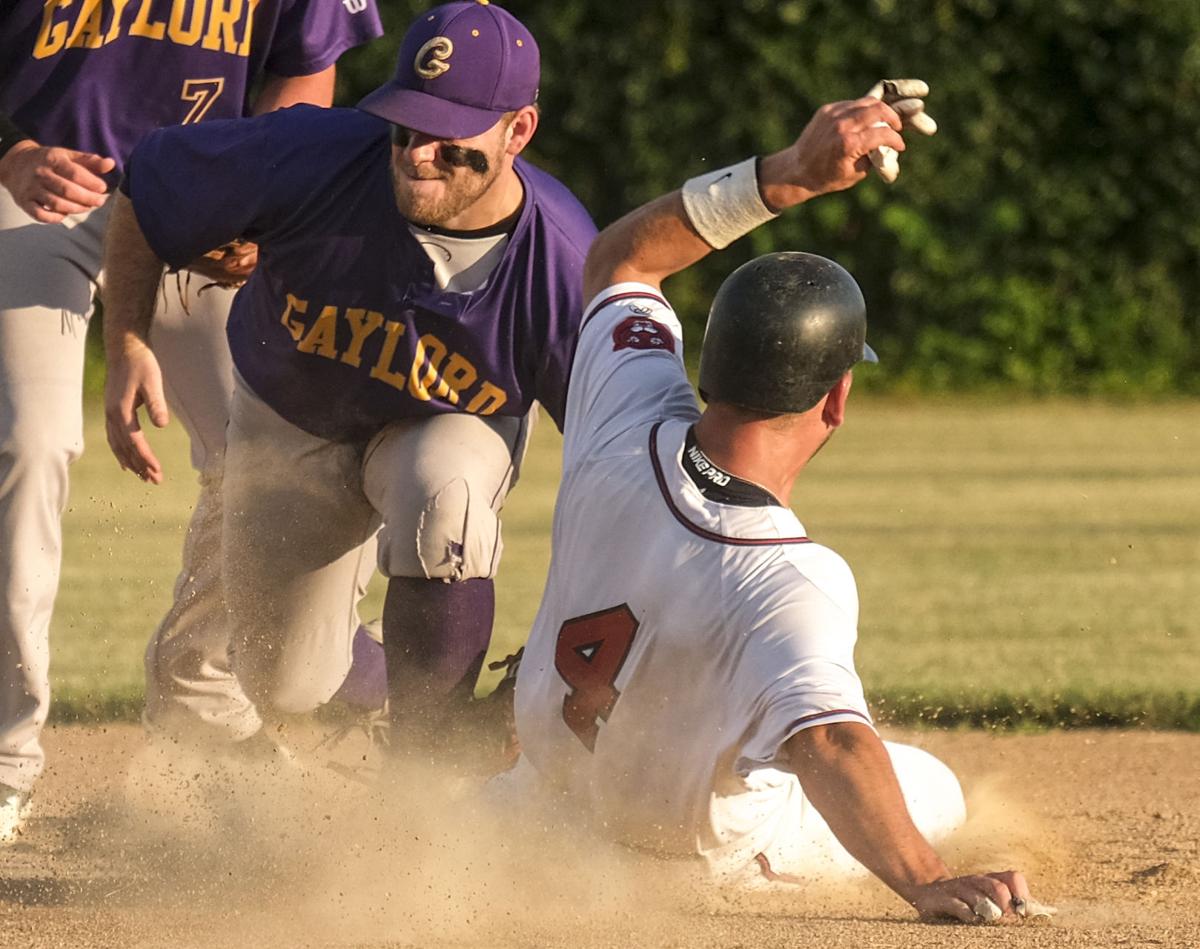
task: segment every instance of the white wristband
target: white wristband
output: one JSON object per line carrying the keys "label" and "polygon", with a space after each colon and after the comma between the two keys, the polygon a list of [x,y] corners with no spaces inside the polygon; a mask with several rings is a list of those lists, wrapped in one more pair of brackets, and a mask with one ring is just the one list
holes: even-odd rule
{"label": "white wristband", "polygon": [[697,233],[715,249],[722,249],[738,238],[778,216],[764,204],[758,188],[755,157],[740,163],[689,179],[684,184],[681,192],[686,213]]}

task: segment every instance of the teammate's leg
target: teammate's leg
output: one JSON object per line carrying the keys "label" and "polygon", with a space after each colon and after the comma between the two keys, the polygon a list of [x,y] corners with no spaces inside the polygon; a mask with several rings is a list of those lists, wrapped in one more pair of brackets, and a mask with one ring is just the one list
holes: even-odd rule
{"label": "teammate's leg", "polygon": [[229,659],[230,626],[221,583],[220,545],[225,435],[233,386],[233,368],[224,330],[234,291],[215,287],[199,292],[202,282],[184,272],[166,278],[152,328],[151,341],[163,373],[167,399],[174,417],[181,422],[189,434],[192,464],[199,476],[200,490],[186,536],[172,606],[149,642],[145,657],[146,691],[145,723],[153,731],[174,734],[205,726],[236,741],[251,736],[261,725],[259,717],[234,676]]}
{"label": "teammate's leg", "polygon": [[343,682],[351,663],[353,637],[357,624],[356,602],[374,565],[373,538],[380,520],[361,492],[361,447],[321,440],[284,421],[240,381],[236,380],[227,439],[221,548],[225,594],[231,617],[233,669],[245,692],[265,720],[311,711],[329,699]]}
{"label": "teammate's leg", "polygon": [[56,225],[36,224],[14,205],[5,189],[0,188],[0,784],[27,793],[42,770],[43,758],[39,737],[49,707],[48,629],[58,583],[61,552],[61,515],[67,502],[68,466],[82,451],[82,374],[86,328],[100,264],[99,250],[105,215],[103,210]]}
{"label": "teammate's leg", "polygon": [[450,414],[392,424],[369,445],[363,464],[365,493],[384,519],[379,548],[379,566],[389,580],[384,616],[384,641],[387,658],[393,743],[402,743],[427,728],[441,729],[446,714],[470,699],[490,641],[494,612],[494,578],[502,548],[499,512],[519,473],[533,419]]}

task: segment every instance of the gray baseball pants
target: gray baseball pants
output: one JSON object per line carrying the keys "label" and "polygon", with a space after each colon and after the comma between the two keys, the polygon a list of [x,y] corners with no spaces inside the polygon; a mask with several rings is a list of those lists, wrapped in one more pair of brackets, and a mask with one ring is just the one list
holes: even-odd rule
{"label": "gray baseball pants", "polygon": [[[41,772],[44,760],[39,738],[49,707],[49,625],[58,584],[61,555],[61,516],[67,502],[68,468],[83,449],[81,393],[86,329],[99,279],[107,207],[50,226],[32,221],[0,187],[0,782],[27,791]],[[147,723],[154,727],[176,718],[202,722],[239,737],[251,707],[230,671],[227,650],[230,634],[220,583],[220,479],[233,375],[224,329],[232,292],[214,289],[198,295],[199,280],[183,288],[187,313],[174,277],[167,277],[151,337],[163,370],[171,410],[191,435],[192,463],[200,474],[201,492],[188,532],[174,604],[155,635],[147,655]]]}
{"label": "gray baseball pants", "polygon": [[225,593],[235,629],[232,650],[234,669],[244,690],[265,717],[308,712],[329,699],[343,681],[350,666],[352,637],[358,622],[354,608],[376,560],[372,542],[377,537],[377,563],[383,575],[445,580],[494,577],[502,549],[499,512],[518,475],[534,416],[519,418],[450,414],[393,422],[365,445],[320,439],[283,420],[239,379],[235,384],[225,464],[222,550]]}
{"label": "gray baseball pants", "polygon": [[28,791],[42,770],[44,757],[39,738],[49,707],[49,625],[58,583],[61,551],[61,517],[67,502],[69,465],[81,454],[83,445],[81,396],[86,329],[100,267],[100,244],[106,215],[104,209],[54,225],[37,224],[15,205],[6,189],[0,187],[0,783]]}
{"label": "gray baseball pants", "polygon": [[181,570],[176,580],[172,605],[151,638],[145,654],[146,701],[143,721],[152,732],[170,735],[206,733],[214,739],[239,740],[251,736],[261,724],[232,671],[227,651],[232,633],[221,584],[220,546],[225,433],[233,387],[233,370],[224,328],[235,291],[212,287],[202,290],[204,279],[185,273],[166,277],[151,331],[151,344],[163,372],[166,395],[174,420],[183,424],[189,435],[192,465],[199,475],[200,490],[184,542]]}

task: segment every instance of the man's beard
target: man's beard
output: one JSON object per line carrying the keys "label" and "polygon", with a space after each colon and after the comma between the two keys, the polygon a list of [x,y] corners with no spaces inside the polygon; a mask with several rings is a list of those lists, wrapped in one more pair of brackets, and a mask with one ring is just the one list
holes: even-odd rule
{"label": "man's beard", "polygon": [[465,164],[448,173],[435,176],[446,183],[442,195],[436,198],[415,194],[411,186],[411,180],[392,161],[391,170],[395,200],[400,213],[412,223],[425,226],[438,226],[456,217],[476,202],[490,187],[498,177],[502,168],[502,153],[488,161],[486,171],[477,171]]}

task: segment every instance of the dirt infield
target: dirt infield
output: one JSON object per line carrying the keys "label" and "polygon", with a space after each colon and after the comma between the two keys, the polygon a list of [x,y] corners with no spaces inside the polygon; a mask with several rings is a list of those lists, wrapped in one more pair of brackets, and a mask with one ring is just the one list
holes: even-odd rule
{"label": "dirt infield", "polygon": [[452,808],[435,812],[413,801],[362,799],[351,786],[334,782],[301,804],[272,783],[253,785],[254,806],[222,811],[223,779],[200,761],[174,772],[175,787],[129,781],[140,765],[144,740],[133,725],[94,730],[60,726],[48,732],[50,766],[38,790],[36,816],[23,840],[0,853],[0,947],[65,947],[451,946],[544,947],[738,946],[753,947],[953,947],[1200,946],[1200,923],[1193,907],[1200,878],[1200,735],[1145,732],[1077,732],[997,736],[976,732],[892,734],[939,754],[961,775],[973,811],[969,825],[944,851],[961,869],[1003,869],[1008,862],[1028,871],[1037,898],[1060,906],[1053,924],[994,927],[930,926],[917,923],[904,905],[872,881],[835,890],[815,888],[731,898],[707,894],[677,868],[594,851],[558,852],[497,826],[479,827]]}

